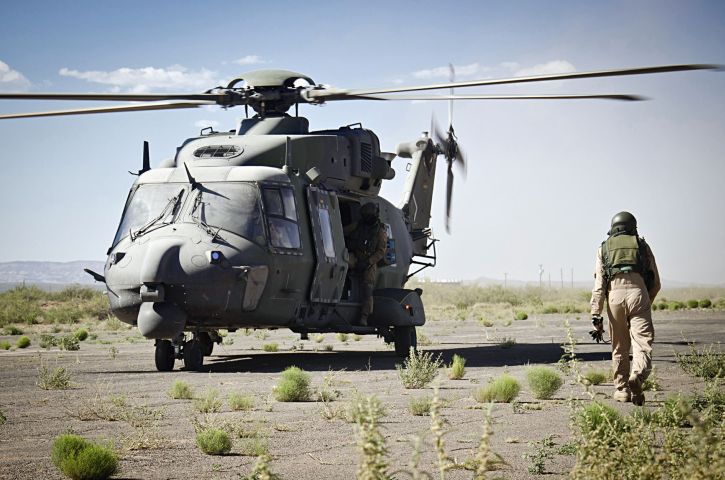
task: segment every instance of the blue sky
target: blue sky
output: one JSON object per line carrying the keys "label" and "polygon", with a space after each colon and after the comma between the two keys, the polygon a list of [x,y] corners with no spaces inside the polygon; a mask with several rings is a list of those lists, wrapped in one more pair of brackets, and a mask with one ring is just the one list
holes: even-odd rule
{"label": "blue sky", "polygon": [[[252,68],[282,68],[304,72],[319,83],[351,88],[442,82],[441,67],[454,62],[462,79],[677,63],[725,63],[725,4],[716,1],[560,2],[519,1],[397,2],[79,2],[30,2],[0,4],[0,89],[4,91],[100,91],[201,92]],[[725,283],[725,224],[722,210],[725,203],[725,73],[693,72],[490,88],[482,93],[638,93],[652,98],[647,102],[463,102],[455,105],[455,126],[469,159],[468,177],[457,176],[452,235],[445,234],[442,220],[444,173],[441,163],[434,210],[433,230],[440,239],[439,264],[429,275],[438,278],[501,278],[536,279],[540,263],[558,281],[560,269],[580,280],[591,278],[595,247],[602,241],[612,214],[625,209],[634,212],[666,279],[705,283]],[[210,123],[231,130],[244,111],[203,109],[1,121],[0,126],[1,212],[0,261],[102,259],[114,233],[132,178],[126,171],[140,168],[142,140],[151,141],[152,165],[170,156],[185,138],[196,135],[201,125]],[[388,151],[428,130],[432,111],[445,124],[446,106],[421,102],[339,102],[324,107],[301,107],[315,129],[360,122],[376,131]],[[1,113],[78,107],[78,103],[0,102]],[[406,162],[398,158],[394,164],[399,176],[384,189],[386,197],[399,201]]]}

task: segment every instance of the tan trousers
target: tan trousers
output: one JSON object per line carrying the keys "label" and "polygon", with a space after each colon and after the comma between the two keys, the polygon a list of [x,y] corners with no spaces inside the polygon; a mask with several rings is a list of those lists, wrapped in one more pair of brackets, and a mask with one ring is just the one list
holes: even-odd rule
{"label": "tan trousers", "polygon": [[[612,345],[612,361],[614,373],[614,386],[619,390],[626,390],[630,375],[637,375],[642,383],[649,376],[651,369],[651,355],[654,336],[650,299],[641,276],[635,273],[618,274],[612,281],[608,295],[608,311],[609,323]],[[629,357],[631,347],[633,356],[631,367]]]}
{"label": "tan trousers", "polygon": [[[361,317],[366,320],[371,313],[372,313],[374,305],[373,294],[377,273],[377,265],[372,265],[360,274],[360,292],[361,312]],[[349,268],[355,268],[358,259],[354,253],[350,253],[348,262],[349,264]]]}

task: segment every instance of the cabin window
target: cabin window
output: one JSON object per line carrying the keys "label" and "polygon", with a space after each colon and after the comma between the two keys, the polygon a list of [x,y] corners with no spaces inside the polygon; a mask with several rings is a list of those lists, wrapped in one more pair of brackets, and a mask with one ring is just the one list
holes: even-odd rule
{"label": "cabin window", "polygon": [[141,184],[131,194],[112,245],[114,246],[131,231],[135,231],[155,220],[155,224],[161,225],[173,222],[174,217],[183,200],[184,186],[177,183],[164,183],[162,184]]}
{"label": "cabin window", "polygon": [[203,228],[221,229],[234,233],[259,244],[265,243],[264,229],[261,221],[262,216],[258,198],[258,191],[255,185],[248,183],[231,183],[209,182],[204,184],[194,200],[188,220],[200,224]]}
{"label": "cabin window", "polygon": [[335,258],[335,253],[329,212],[326,205],[320,204],[318,207],[318,212],[322,235],[324,253],[327,258]]}
{"label": "cabin window", "polygon": [[277,187],[267,186],[263,188],[263,198],[265,211],[269,232],[269,240],[272,247],[286,249],[299,249],[301,245],[299,230],[297,222],[297,215],[294,197],[294,192],[292,188],[283,186]]}

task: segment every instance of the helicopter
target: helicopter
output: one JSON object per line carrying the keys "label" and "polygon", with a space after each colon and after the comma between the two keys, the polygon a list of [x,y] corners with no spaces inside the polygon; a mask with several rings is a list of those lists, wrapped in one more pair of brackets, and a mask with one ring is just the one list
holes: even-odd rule
{"label": "helicopter", "polygon": [[[445,217],[448,230],[455,164],[465,167],[465,157],[457,139],[449,109],[449,126],[445,133],[433,123],[430,131],[411,141],[399,144],[395,152],[382,152],[377,134],[358,123],[333,129],[310,131],[309,120],[299,115],[299,104],[321,105],[333,101],[437,100],[450,102],[465,100],[553,100],[598,99],[628,101],[644,100],[641,96],[620,94],[536,95],[456,95],[452,89],[484,86],[699,70],[720,70],[718,65],[687,64],[454,82],[418,86],[345,90],[316,83],[305,74],[284,70],[256,70],[202,93],[161,94],[107,93],[0,93],[0,99],[106,101],[141,102],[116,106],[2,115],[0,119],[191,108],[215,105],[225,108],[243,106],[247,114],[236,129],[222,132],[207,128],[182,143],[172,157],[151,168],[148,142],[144,142],[142,165],[130,190],[102,274],[85,269],[96,281],[104,283],[112,314],[155,342],[155,365],[158,371],[172,371],[178,358],[187,370],[202,371],[204,359],[221,340],[220,330],[287,328],[306,340],[311,333],[337,332],[379,336],[394,346],[397,356],[407,356],[417,343],[416,328],[426,323],[422,289],[404,287],[411,277],[437,263],[436,242],[430,224],[437,158],[443,156],[447,164]],[[363,285],[360,275],[350,268],[346,232],[360,220],[361,207],[373,202],[387,236],[384,259],[380,262],[373,293],[374,309],[365,325],[359,323]],[[382,183],[394,178],[393,160],[398,157],[409,160],[402,201],[397,206],[379,195]],[[450,94],[398,94],[450,88]]]}

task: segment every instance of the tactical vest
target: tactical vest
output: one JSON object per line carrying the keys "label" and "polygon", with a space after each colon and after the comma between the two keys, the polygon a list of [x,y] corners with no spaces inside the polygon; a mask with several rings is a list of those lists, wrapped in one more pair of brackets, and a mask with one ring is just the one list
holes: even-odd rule
{"label": "tactical vest", "polygon": [[618,234],[611,236],[601,244],[602,256],[604,278],[609,282],[616,274],[631,272],[639,273],[644,278],[647,284],[651,275],[648,267],[646,243],[636,235]]}
{"label": "tactical vest", "polygon": [[379,221],[371,225],[365,223],[361,221],[349,237],[348,249],[356,254],[359,258],[368,258],[377,250],[378,236],[379,229],[383,228]]}

